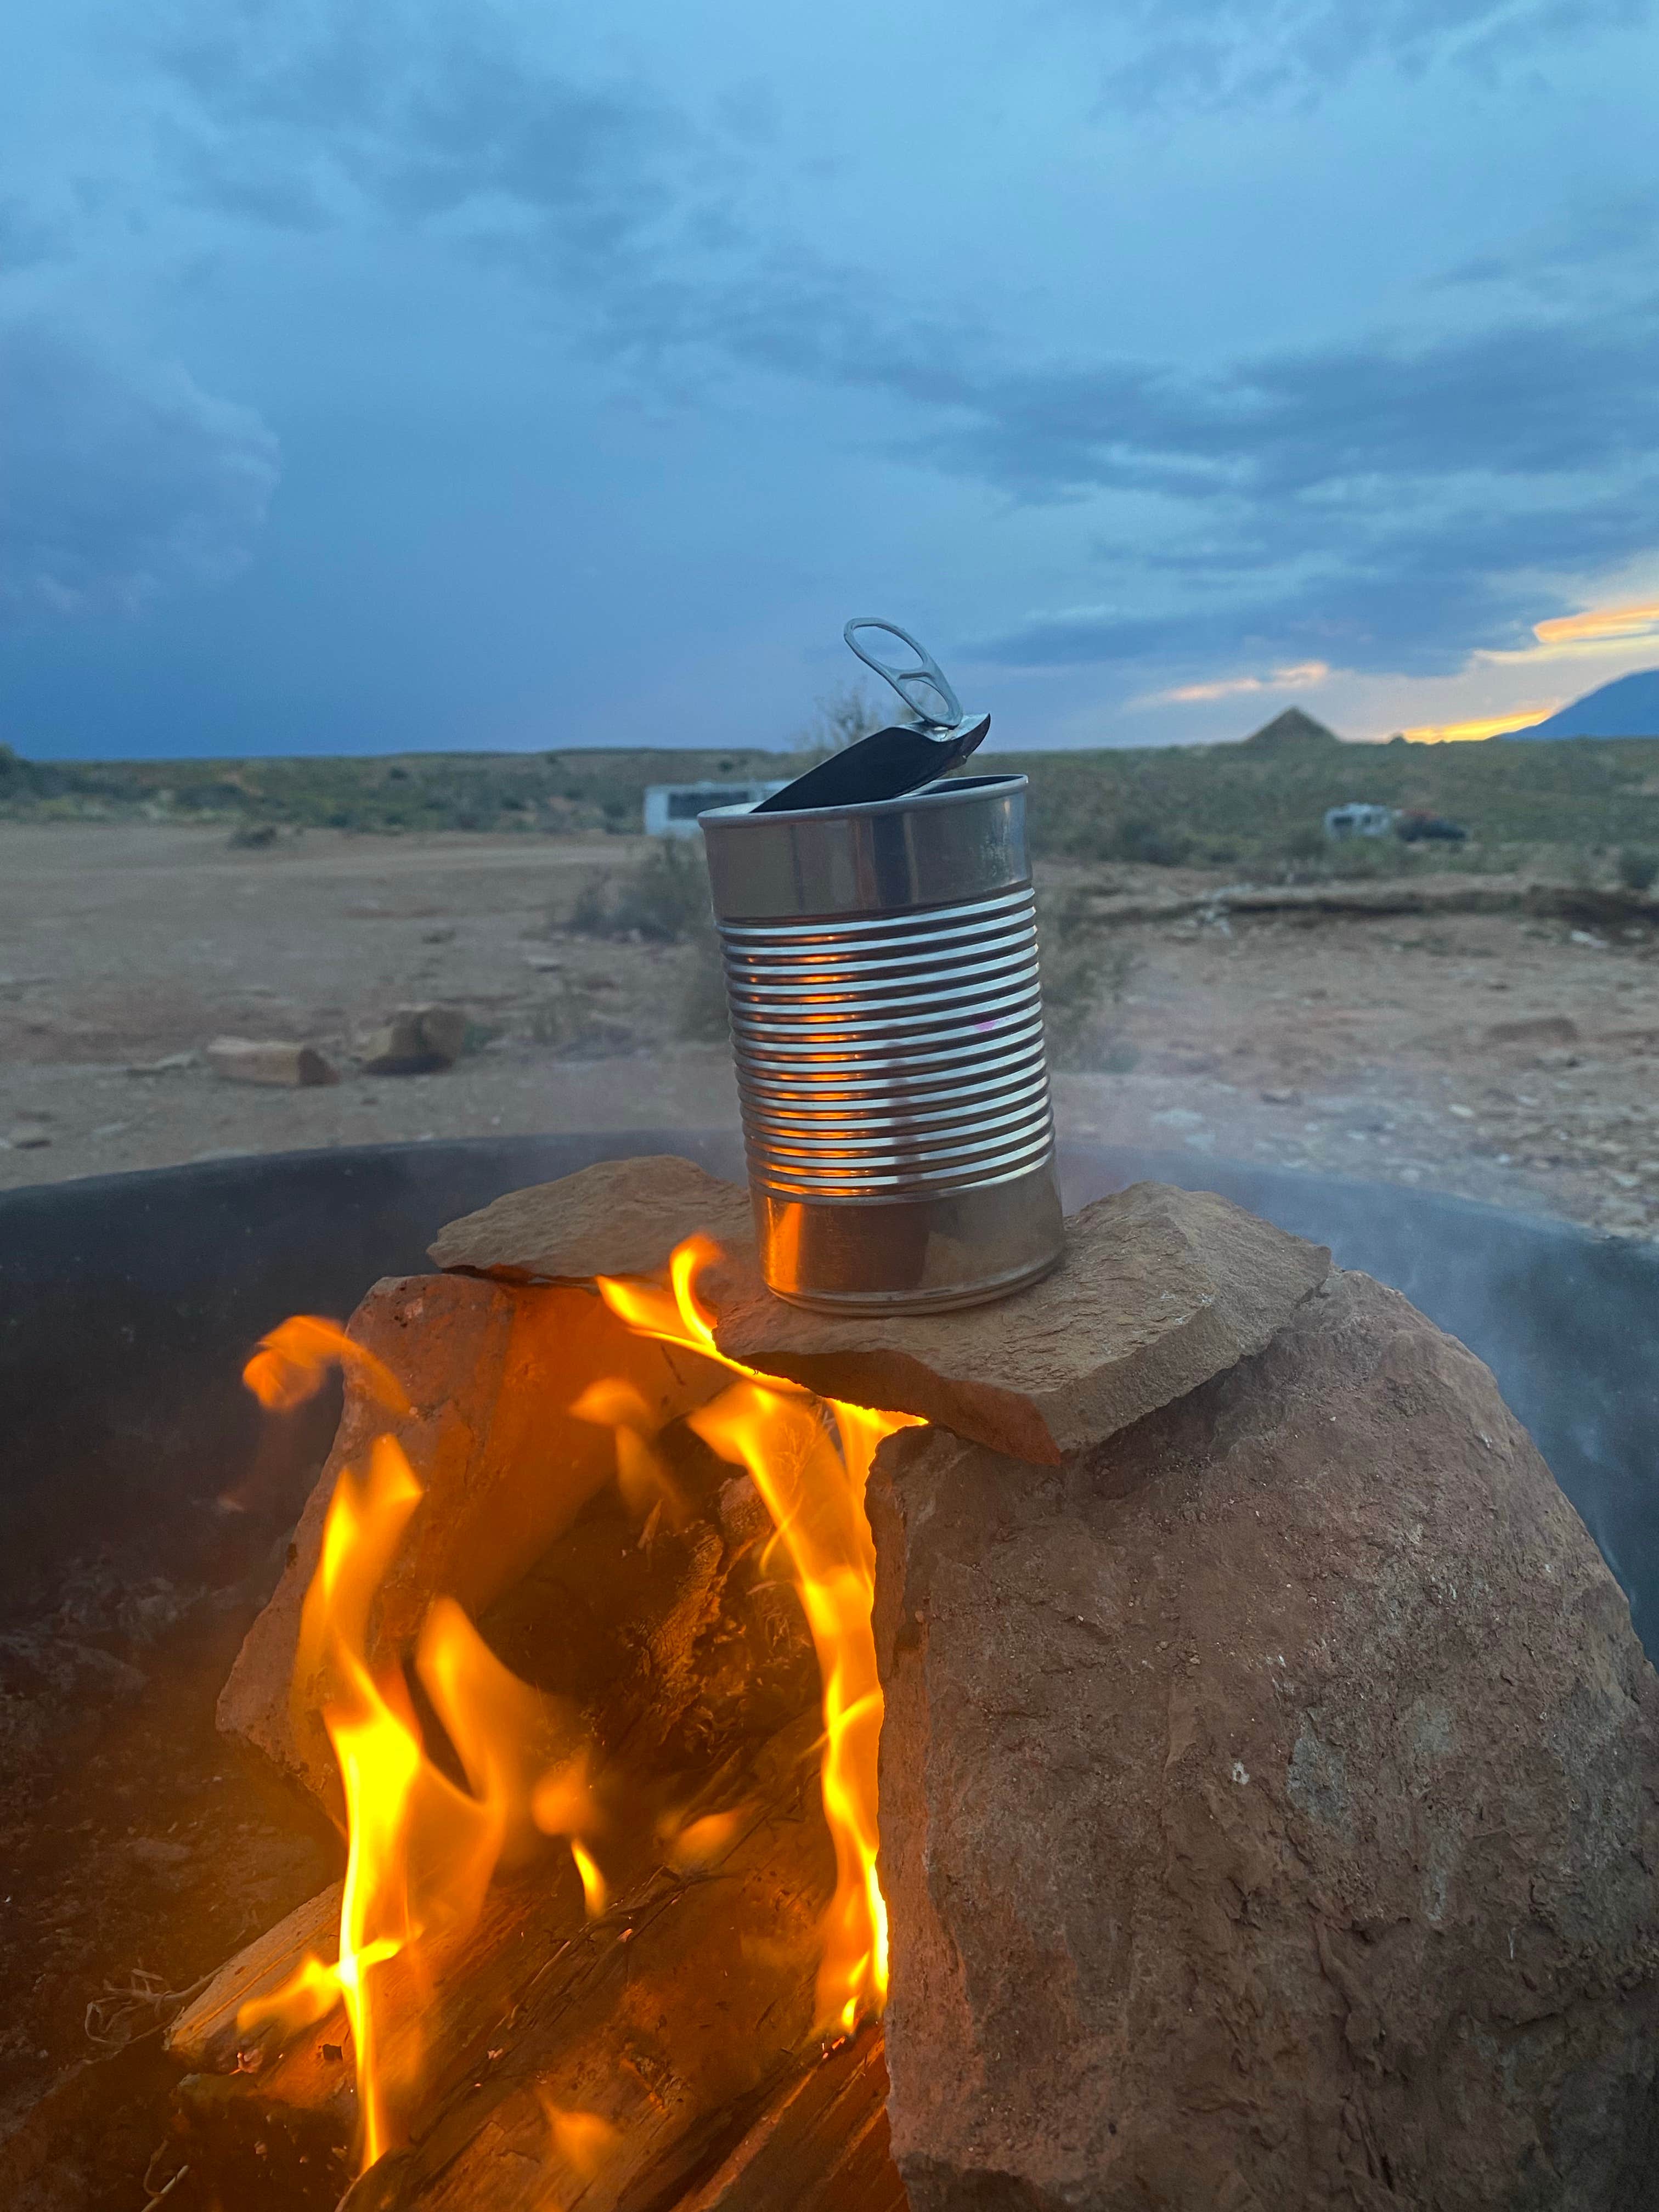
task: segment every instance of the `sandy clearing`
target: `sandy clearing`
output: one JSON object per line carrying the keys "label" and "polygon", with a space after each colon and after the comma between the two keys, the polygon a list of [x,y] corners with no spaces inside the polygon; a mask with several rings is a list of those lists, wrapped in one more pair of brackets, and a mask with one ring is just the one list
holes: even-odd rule
{"label": "sandy clearing", "polygon": [[[685,949],[579,939],[558,927],[582,883],[634,863],[641,840],[436,836],[386,840],[317,831],[261,851],[230,848],[222,830],[127,823],[0,827],[0,1185],[35,1182],[237,1152],[465,1134],[736,1123],[736,1097],[723,1045],[684,1042],[677,1032],[693,973]],[[1579,1218],[1620,1234],[1659,1234],[1659,938],[1650,926],[1607,937],[1515,913],[1421,917],[1194,916],[1120,924],[1101,943],[1129,955],[1121,1002],[1096,1025],[1093,1068],[1060,1073],[1057,1109],[1066,1133],[1392,1180]],[[465,1007],[479,1048],[447,1074],[369,1078],[354,1067],[354,1042],[394,1005],[425,999]],[[337,1088],[300,1092],[248,1090],[216,1080],[199,1060],[146,1076],[127,1068],[199,1049],[220,1033],[302,1038],[323,1048],[347,1076]],[[1155,899],[1176,886],[1169,872],[1113,870],[1119,889]]]}

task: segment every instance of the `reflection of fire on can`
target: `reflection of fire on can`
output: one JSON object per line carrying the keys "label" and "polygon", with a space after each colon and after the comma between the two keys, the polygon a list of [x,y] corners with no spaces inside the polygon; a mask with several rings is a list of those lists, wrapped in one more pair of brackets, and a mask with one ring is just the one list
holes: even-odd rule
{"label": "reflection of fire on can", "polygon": [[[964,717],[938,667],[906,636],[925,665],[889,676],[918,719],[867,738],[757,805],[720,808],[702,816],[720,934],[763,1272],[776,1294],[805,1305],[854,1311],[929,1310],[992,1300],[1041,1277],[1060,1256],[1061,1230],[1021,775],[945,776],[982,738],[989,719]],[[954,717],[931,722],[913,703],[921,683]]]}

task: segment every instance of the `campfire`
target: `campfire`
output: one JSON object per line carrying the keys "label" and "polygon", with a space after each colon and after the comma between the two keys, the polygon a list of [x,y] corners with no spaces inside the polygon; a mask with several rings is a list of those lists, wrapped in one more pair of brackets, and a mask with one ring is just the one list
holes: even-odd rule
{"label": "campfire", "polygon": [[[1659,1688],[1607,1565],[1482,1365],[1394,1293],[1219,1197],[1139,1182],[1061,1219],[1020,777],[945,775],[986,734],[913,637],[862,617],[846,634],[912,712],[758,803],[703,817],[744,1125],[747,1191],[670,1157],[606,1162],[495,1200],[441,1232],[428,1271],[379,1281],[343,1324],[300,1312],[264,1334],[245,1368],[280,1462],[341,1389],[334,1445],[276,1571],[222,1589],[245,1637],[216,1707],[248,1796],[282,1788],[311,1831],[305,1880],[267,1887],[237,1926],[208,1891],[257,1824],[215,1818],[218,1772],[198,1778],[191,1844],[125,1829],[111,1863],[197,1875],[205,1942],[175,1984],[139,1965],[91,1997],[84,2033],[126,2076],[82,2069],[0,2134],[0,2184],[26,2212],[88,2212],[57,2148],[117,2077],[152,2212],[1296,2212],[1639,2210],[1659,2169]],[[109,1575],[0,1657],[27,1684],[144,1692],[143,1675],[68,1633],[134,1599]],[[258,1488],[258,1468],[210,1503],[233,1522]],[[45,1704],[11,1737],[44,1766]],[[892,635],[917,659],[889,669],[860,640]],[[165,2115],[145,2070],[166,2036]]]}
{"label": "campfire", "polygon": [[173,2082],[145,2195],[174,2212],[558,2207],[558,2212],[963,2212],[971,2206],[1641,2204],[1656,2139],[1659,1692],[1607,1568],[1479,1363],[1395,1296],[1221,1200],[1142,1183],[1074,1215],[1061,1267],[1002,1305],[901,1316],[811,1314],[771,1297],[757,1273],[743,1191],[662,1158],[606,1164],[500,1200],[442,1233],[430,1273],[380,1282],[343,1327],[301,1316],[270,1332],[247,1364],[247,1385],[281,1422],[338,1368],[345,1388],[334,1449],[219,1700],[223,1733],[339,1828],[342,1876],[241,1948],[182,2005],[166,2033]]}
{"label": "campfire", "polygon": [[[788,2134],[820,2126],[826,2097],[842,2112],[830,2165],[884,2162],[878,2021],[886,1993],[886,1926],[876,1870],[879,1692],[872,1623],[875,1561],[862,1498],[877,1445],[915,1419],[822,1397],[723,1355],[697,1287],[720,1250],[699,1234],[681,1238],[655,1276],[593,1276],[590,1285],[500,1288],[463,1278],[395,1285],[348,1331],[300,1316],[265,1338],[245,1377],[264,1406],[291,1409],[338,1364],[348,1392],[340,1442],[319,1491],[327,1504],[296,1616],[299,1561],[239,1665],[222,1709],[335,1808],[348,1840],[343,1880],[235,1960],[173,2028],[172,2047],[185,2062],[186,2156],[228,2203],[245,2160],[287,2161],[294,2185],[327,2202],[342,2156],[373,2180],[373,2203],[503,2203],[502,2160],[536,2203],[668,2202],[763,2129],[773,2189]],[[461,1407],[433,1403],[421,1350],[447,1323],[477,1343],[504,1312],[512,1344],[483,1415],[494,1486],[478,1511],[479,1465],[429,1448]],[[291,1642],[292,1666],[278,1704],[260,1646]]]}

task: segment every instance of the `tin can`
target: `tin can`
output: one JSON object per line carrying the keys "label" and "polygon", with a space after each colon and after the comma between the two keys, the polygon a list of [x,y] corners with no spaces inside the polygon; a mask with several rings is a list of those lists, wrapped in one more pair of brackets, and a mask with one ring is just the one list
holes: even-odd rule
{"label": "tin can", "polygon": [[701,815],[720,944],[763,1273],[775,1295],[803,1306],[848,1313],[929,1312],[994,1300],[1041,1278],[1061,1256],[1062,1231],[1039,980],[1035,906],[1025,836],[1024,775],[946,778],[896,799],[771,813],[731,806]]}

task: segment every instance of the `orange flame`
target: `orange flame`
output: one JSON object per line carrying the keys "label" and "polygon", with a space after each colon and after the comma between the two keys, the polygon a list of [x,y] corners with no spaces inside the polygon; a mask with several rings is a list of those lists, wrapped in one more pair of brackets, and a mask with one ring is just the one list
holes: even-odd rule
{"label": "orange flame", "polygon": [[373,1670],[367,1658],[371,1603],[422,1492],[398,1443],[384,1435],[373,1444],[367,1476],[343,1472],[327,1516],[319,1563],[304,1603],[300,1645],[326,1680],[322,1714],[339,1765],[349,1838],[336,1963],[308,1958],[283,1988],[241,2008],[238,2027],[247,2032],[274,2018],[290,2034],[343,2005],[354,2044],[364,2169],[404,2139],[403,2112],[417,2086],[419,2038],[405,2031],[395,2067],[381,2048],[386,1970],[397,1960],[418,1974],[426,1971],[422,1946],[465,1935],[476,1923],[489,1883],[502,1858],[523,1852],[539,1828],[565,1832],[595,1818],[582,1754],[568,1755],[569,1717],[560,1703],[528,1687],[501,1664],[453,1600],[440,1596],[428,1609],[415,1650],[415,1670],[458,1755],[469,1787],[459,1788],[430,1758],[400,1669]]}
{"label": "orange flame", "polygon": [[[696,1278],[720,1253],[710,1239],[694,1236],[678,1247],[670,1263],[671,1291],[637,1279],[599,1279],[605,1303],[632,1328],[716,1359],[744,1379],[690,1419],[690,1425],[720,1456],[747,1468],[787,1550],[819,1662],[823,1689],[823,1802],[836,1855],[837,1887],[826,1919],[817,1995],[818,2027],[850,2033],[866,2013],[880,2011],[887,1988],[887,1917],[877,1875],[878,1744],[883,1707],[873,1641],[874,1550],[862,1501],[871,1462],[879,1441],[916,1419],[819,1399],[801,1389],[759,1376],[718,1351],[712,1319],[696,1297]],[[835,1421],[834,1437],[823,1419],[826,1406]]]}
{"label": "orange flame", "polygon": [[[398,1441],[383,1434],[371,1445],[366,1470],[343,1470],[325,1521],[319,1565],[303,1602],[294,1683],[295,1697],[316,1698],[339,1768],[349,1829],[337,1960],[308,1957],[280,1990],[243,2005],[237,2021],[245,2032],[274,2021],[289,2035],[344,2008],[355,2053],[363,2170],[407,2140],[422,2057],[418,2029],[434,1979],[434,1943],[459,1944],[476,1924],[495,1870],[550,1837],[565,1838],[591,1917],[605,1911],[609,1887],[592,1846],[602,1828],[589,1746],[577,1741],[568,1707],[520,1680],[495,1656],[453,1598],[434,1595],[416,1641],[413,1668],[466,1778],[464,1788],[433,1760],[401,1667],[371,1662],[372,1607],[423,1492]],[[824,1920],[817,2027],[845,2033],[885,2001],[887,1918],[877,1877],[877,1758],[882,1710],[872,1627],[875,1555],[862,1500],[872,1457],[881,1439],[915,1418],[848,1406],[757,1374],[720,1354],[694,1284],[718,1248],[694,1237],[672,1255],[670,1288],[643,1281],[601,1279],[605,1301],[631,1328],[725,1365],[738,1380],[687,1419],[717,1455],[749,1470],[790,1562],[818,1658],[823,1688],[823,1802],[836,1856],[836,1889]],[[301,1316],[270,1333],[248,1365],[245,1379],[268,1408],[302,1403],[331,1363],[349,1364],[366,1393],[392,1413],[408,1411],[397,1378],[334,1324]],[[615,1431],[618,1486],[635,1512],[682,1516],[685,1504],[657,1447],[661,1423],[641,1395],[620,1377],[591,1380],[571,1410]],[[659,1827],[665,1863],[691,1872],[718,1860],[743,1818],[729,1809]],[[547,2108],[559,2156],[580,2176],[608,2154],[604,2121]]]}
{"label": "orange flame", "polygon": [[243,1381],[266,1411],[290,1411],[309,1400],[320,1387],[329,1367],[338,1364],[350,1367],[373,1398],[392,1413],[402,1415],[410,1410],[402,1388],[382,1362],[349,1336],[340,1325],[320,1316],[303,1315],[289,1317],[263,1338],[243,1369]]}

